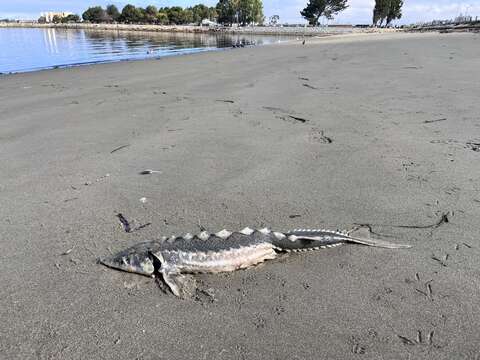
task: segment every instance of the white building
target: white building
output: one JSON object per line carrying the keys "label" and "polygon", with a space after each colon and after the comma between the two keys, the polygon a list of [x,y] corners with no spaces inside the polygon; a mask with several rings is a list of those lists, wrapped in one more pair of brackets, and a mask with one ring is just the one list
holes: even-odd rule
{"label": "white building", "polygon": [[43,17],[44,17],[46,22],[49,23],[53,22],[53,18],[56,16],[57,16],[61,18],[66,17],[69,15],[73,15],[73,13],[69,12],[43,12],[40,14],[42,18]]}

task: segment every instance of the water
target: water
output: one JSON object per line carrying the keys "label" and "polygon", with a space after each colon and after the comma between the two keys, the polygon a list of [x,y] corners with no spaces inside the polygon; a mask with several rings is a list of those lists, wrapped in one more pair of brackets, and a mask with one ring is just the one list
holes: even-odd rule
{"label": "water", "polygon": [[260,45],[292,39],[291,37],[217,34],[203,34],[105,31],[44,28],[0,28],[0,73],[9,73],[33,71],[37,70],[94,63],[144,59],[212,50],[230,47],[235,44]]}

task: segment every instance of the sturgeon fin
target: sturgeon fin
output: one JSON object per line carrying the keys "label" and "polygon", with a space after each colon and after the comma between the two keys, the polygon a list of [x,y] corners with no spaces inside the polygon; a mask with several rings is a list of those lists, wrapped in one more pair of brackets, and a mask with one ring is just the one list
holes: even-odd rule
{"label": "sturgeon fin", "polygon": [[174,295],[183,299],[189,299],[193,298],[196,293],[197,286],[195,278],[191,275],[187,275],[174,272],[162,271],[163,280],[168,286]]}
{"label": "sturgeon fin", "polygon": [[394,249],[399,248],[409,248],[409,245],[396,244],[387,242],[383,240],[370,238],[370,230],[362,228],[358,228],[348,232],[344,232],[321,229],[296,229],[285,234],[286,238],[274,237],[271,242],[278,248],[284,251],[302,251],[311,249],[336,246],[345,243],[356,243],[371,246]]}
{"label": "sturgeon fin", "polygon": [[354,228],[348,232],[348,241],[351,242],[365,245],[369,246],[387,248],[392,249],[407,248],[411,248],[411,245],[403,244],[398,244],[392,243],[379,239],[375,239],[370,237],[371,232],[368,227],[363,226],[363,227]]}

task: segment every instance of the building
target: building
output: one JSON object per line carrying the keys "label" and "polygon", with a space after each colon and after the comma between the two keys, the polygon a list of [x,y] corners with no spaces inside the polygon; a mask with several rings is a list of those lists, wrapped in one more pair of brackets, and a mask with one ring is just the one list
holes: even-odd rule
{"label": "building", "polygon": [[53,22],[53,18],[56,16],[60,17],[61,18],[67,17],[69,15],[73,15],[73,13],[69,12],[42,12],[40,15],[45,18],[45,22],[48,23],[49,23]]}

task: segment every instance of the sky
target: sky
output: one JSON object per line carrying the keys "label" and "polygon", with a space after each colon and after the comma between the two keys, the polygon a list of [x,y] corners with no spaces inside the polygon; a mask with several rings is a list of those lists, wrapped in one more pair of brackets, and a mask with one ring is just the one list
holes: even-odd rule
{"label": "sky", "polygon": [[[0,0],[0,18],[31,19],[37,19],[42,11],[68,11],[80,14],[89,6],[100,5],[104,6],[111,3],[117,5],[120,9],[128,3],[144,7],[151,4],[158,7],[169,6],[181,6],[185,7],[201,3],[214,7],[218,0],[112,0]],[[400,24],[407,24],[438,19],[452,19],[460,14],[476,16],[480,17],[480,0],[404,0],[403,13],[402,19],[396,22]],[[303,23],[304,21],[299,13],[305,6],[308,0],[263,0],[264,12],[267,19],[273,15],[280,15],[280,23]],[[348,0],[349,7],[344,11],[336,16],[331,23],[352,24],[370,24],[375,0]]]}

